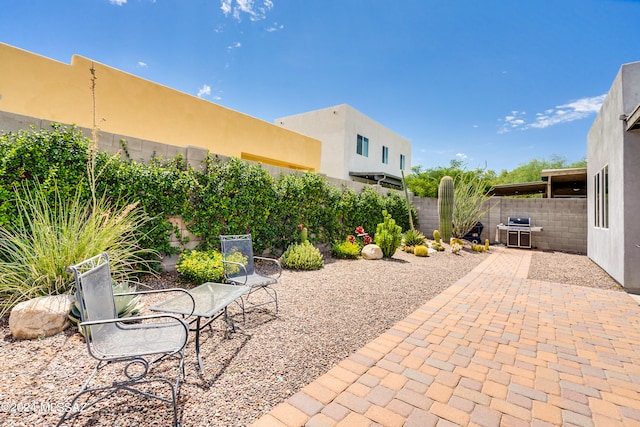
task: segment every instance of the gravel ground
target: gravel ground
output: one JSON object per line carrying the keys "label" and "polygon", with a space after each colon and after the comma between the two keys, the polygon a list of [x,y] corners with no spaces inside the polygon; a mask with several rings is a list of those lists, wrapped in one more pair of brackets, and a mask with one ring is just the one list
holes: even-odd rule
{"label": "gravel ground", "polygon": [[[222,320],[214,322],[212,330],[205,330],[200,338],[205,370],[205,377],[199,377],[192,335],[186,349],[186,380],[180,388],[180,415],[183,426],[245,426],[290,396],[452,284],[489,256],[463,250],[459,256],[447,252],[421,258],[398,251],[391,260],[327,260],[324,269],[310,272],[284,271],[278,288],[280,309],[276,316],[270,309],[257,309],[248,313],[246,324],[239,323],[241,330],[224,340]],[[94,366],[81,336],[71,330],[41,340],[17,341],[12,339],[5,317],[0,325],[3,338],[0,344],[0,425],[25,426],[54,425],[61,414],[60,408],[70,401]],[[171,417],[167,405],[120,392],[68,423],[77,426],[128,426],[169,425]],[[534,251],[529,278],[619,290],[619,286],[586,256]],[[176,286],[176,274],[166,274],[146,282],[153,288]],[[175,363],[158,367],[170,375],[176,375]],[[107,372],[105,382],[113,376]],[[240,321],[237,309],[234,317]]]}

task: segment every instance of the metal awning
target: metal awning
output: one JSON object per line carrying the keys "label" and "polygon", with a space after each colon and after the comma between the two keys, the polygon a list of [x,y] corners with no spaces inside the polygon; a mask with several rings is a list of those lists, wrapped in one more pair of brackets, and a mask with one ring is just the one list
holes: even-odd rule
{"label": "metal awning", "polygon": [[402,178],[382,172],[356,172],[350,171],[349,175],[371,183],[374,183],[378,185],[383,185],[390,186],[396,188],[402,188]]}
{"label": "metal awning", "polygon": [[628,131],[635,130],[640,130],[640,104],[638,104],[635,108],[632,113],[627,116],[626,121],[627,126],[626,130]]}
{"label": "metal awning", "polygon": [[547,183],[542,181],[538,182],[532,182],[512,184],[503,184],[494,186],[489,194],[493,196],[515,196],[537,194],[545,194],[547,189]]}
{"label": "metal awning", "polygon": [[496,185],[491,191],[489,195],[500,196],[516,196],[537,194],[541,194],[544,198],[585,197],[587,194],[587,168],[567,168],[565,169],[547,169],[541,171],[541,181],[524,183]]}

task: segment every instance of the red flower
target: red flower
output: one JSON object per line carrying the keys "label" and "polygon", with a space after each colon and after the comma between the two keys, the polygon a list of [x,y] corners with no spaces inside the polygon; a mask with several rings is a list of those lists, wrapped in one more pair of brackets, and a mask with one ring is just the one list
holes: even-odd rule
{"label": "red flower", "polygon": [[301,232],[303,229],[303,224],[301,223],[299,223],[298,228]]}
{"label": "red flower", "polygon": [[364,236],[364,244],[366,245],[371,244],[372,240],[373,239],[369,236],[368,235]]}
{"label": "red flower", "polygon": [[361,226],[359,226],[355,228],[355,232],[357,235],[361,235],[365,234],[364,228]]}
{"label": "red flower", "polygon": [[347,240],[351,243],[355,243],[355,239],[356,240],[354,236],[353,235],[349,235],[347,238]]}

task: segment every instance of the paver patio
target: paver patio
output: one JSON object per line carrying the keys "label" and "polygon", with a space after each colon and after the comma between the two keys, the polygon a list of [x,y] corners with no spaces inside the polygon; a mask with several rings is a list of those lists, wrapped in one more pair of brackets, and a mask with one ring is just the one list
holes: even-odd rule
{"label": "paver patio", "polygon": [[640,305],[626,293],[526,279],[532,252],[525,250],[496,248],[490,257],[455,284],[255,422],[254,427],[277,426],[421,426],[616,426],[640,426]]}

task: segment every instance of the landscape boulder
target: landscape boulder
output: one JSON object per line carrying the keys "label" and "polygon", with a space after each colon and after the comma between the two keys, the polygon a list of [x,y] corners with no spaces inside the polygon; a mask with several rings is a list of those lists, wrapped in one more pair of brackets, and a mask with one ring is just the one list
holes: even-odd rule
{"label": "landscape boulder", "polygon": [[39,297],[19,303],[12,309],[9,319],[9,325],[10,331],[14,338],[19,339],[31,339],[43,336],[50,336],[64,330],[70,326],[69,315],[74,299],[72,295],[56,295]]}
{"label": "landscape boulder", "polygon": [[380,247],[374,244],[369,244],[365,246],[364,246],[361,252],[361,254],[362,258],[370,260],[382,259],[383,255],[382,251]]}

